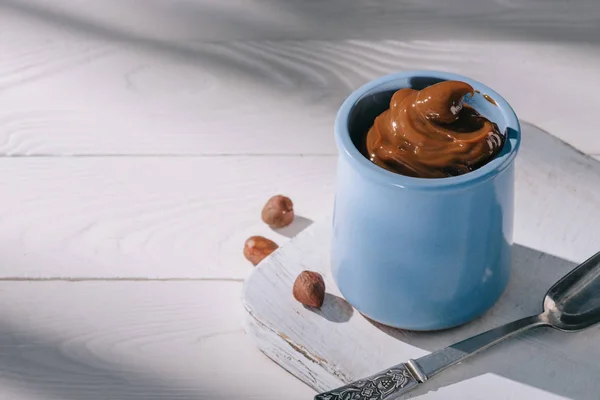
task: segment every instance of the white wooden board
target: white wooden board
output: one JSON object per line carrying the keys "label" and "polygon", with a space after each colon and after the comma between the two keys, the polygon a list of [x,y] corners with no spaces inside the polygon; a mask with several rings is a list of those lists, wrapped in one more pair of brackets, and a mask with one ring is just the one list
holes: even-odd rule
{"label": "white wooden board", "polygon": [[[94,278],[170,278],[243,279],[253,268],[242,254],[244,240],[253,235],[264,235],[282,244],[315,220],[321,219],[331,209],[335,158],[286,156],[256,157],[190,157],[34,158],[0,158],[0,187],[6,188],[0,198],[0,279],[21,278],[66,278],[71,279]],[[260,219],[261,210],[268,197],[283,192],[296,202],[297,221],[287,229],[276,232],[268,228]]]}
{"label": "white wooden board", "polygon": [[[325,390],[448,345],[487,329],[540,311],[543,294],[553,283],[580,262],[600,249],[600,235],[597,228],[600,217],[600,164],[533,126],[524,123],[522,153],[518,156],[515,241],[512,279],[506,292],[493,309],[483,317],[460,328],[438,333],[411,333],[378,326],[368,321],[341,299],[329,272],[330,221],[325,220],[312,226],[259,265],[245,284],[244,302],[247,312],[246,329],[266,355],[316,390]],[[505,343],[432,379],[419,391],[410,395],[430,399],[559,399],[596,400],[600,391],[600,345],[600,326],[581,333],[567,334],[544,329],[529,333]],[[295,301],[290,293],[293,280],[304,268],[324,273],[329,293],[321,311],[308,310]]]}
{"label": "white wooden board", "polygon": [[0,5],[0,155],[63,155],[146,154],[197,155],[234,154],[336,154],[331,130],[336,110],[347,95],[361,84],[384,74],[409,69],[438,69],[465,74],[490,85],[506,97],[521,118],[542,127],[589,154],[600,154],[600,136],[595,133],[595,113],[600,103],[591,88],[600,86],[596,67],[600,64],[600,2],[593,0],[571,2],[542,2],[534,0],[384,1],[258,1],[170,0],[135,1],[1,0]]}
{"label": "white wooden board", "polygon": [[174,400],[286,399],[301,400],[310,397],[310,390],[293,378],[285,375],[279,377],[280,386],[270,383],[278,368],[252,346],[243,331],[242,322],[243,308],[238,301],[242,284],[237,282],[190,282],[0,282],[0,399],[7,400]]}
{"label": "white wooden board", "polygon": [[141,40],[170,42],[180,39],[212,41],[288,39],[336,39],[361,36],[371,38],[440,39],[450,35],[463,39],[484,39],[513,38],[517,35],[527,40],[574,41],[598,42],[598,36],[593,34],[600,31],[597,3],[593,0],[580,0],[571,4],[560,2],[541,2],[537,0],[494,0],[483,2],[476,0],[400,0],[396,1],[374,0],[366,2],[359,0],[334,0],[327,2],[309,2],[301,0],[273,0],[266,2],[243,0],[224,2],[209,0],[149,0],[142,3],[137,0],[105,0],[101,2],[72,2],[68,0],[4,0],[0,3],[4,12],[40,22],[57,23],[62,22],[65,30],[79,28],[98,33],[112,34],[116,38],[125,36]]}

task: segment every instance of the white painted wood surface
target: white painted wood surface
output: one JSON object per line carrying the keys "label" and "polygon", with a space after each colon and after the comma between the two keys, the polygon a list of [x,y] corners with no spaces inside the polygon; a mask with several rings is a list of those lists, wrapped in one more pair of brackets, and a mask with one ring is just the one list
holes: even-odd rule
{"label": "white painted wood surface", "polygon": [[[525,125],[522,150],[517,165],[515,240],[512,277],[508,288],[494,308],[483,317],[460,328],[436,333],[403,332],[369,322],[342,299],[330,275],[329,264],[330,220],[325,220],[310,227],[259,265],[245,284],[244,302],[248,313],[246,327],[264,353],[313,388],[320,391],[329,390],[412,358],[416,358],[488,329],[541,311],[542,298],[551,285],[576,265],[599,250],[597,224],[600,219],[600,164],[533,126]],[[594,400],[598,398],[600,367],[597,362],[599,356],[600,326],[581,333],[568,334],[545,330],[533,331],[478,356],[434,378],[412,395],[430,399],[550,399],[565,398]],[[294,300],[291,289],[296,276],[305,269],[321,272],[325,276],[328,293],[322,310],[316,311],[304,307]]]}
{"label": "white painted wood surface", "polygon": [[[600,59],[600,4],[592,0],[545,2],[535,0],[315,1],[293,0],[114,0],[92,1],[48,0],[0,0],[0,249],[0,328],[0,399],[129,399],[310,398],[312,391],[262,357],[244,337],[238,309],[240,282],[251,271],[240,251],[246,236],[263,233],[281,244],[331,211],[335,158],[332,130],[334,112],[348,93],[373,77],[403,69],[441,69],[467,74],[494,87],[512,103],[522,120],[532,122],[589,154],[600,154],[600,140],[595,130],[597,69]],[[544,166],[535,173],[556,180],[556,185],[541,194],[549,206],[522,210],[540,218],[533,227],[517,231],[517,239],[553,225],[544,210],[559,202],[584,212],[598,197],[590,189],[564,190],[572,181],[540,153],[536,156]],[[301,219],[289,229],[274,233],[259,221],[260,208],[268,196],[279,191],[292,196]],[[594,237],[566,224],[564,258],[577,259]],[[533,249],[552,251],[555,244],[542,235],[530,239]],[[475,388],[496,383],[494,376],[461,383]],[[592,182],[598,178],[590,168],[578,171],[578,180]],[[215,335],[201,345],[192,341],[204,334]],[[565,213],[558,212],[555,224],[569,220]]]}
{"label": "white painted wood surface", "polygon": [[[237,156],[233,157],[180,157],[8,158],[0,159],[0,186],[12,188],[0,196],[0,277],[57,278],[209,278],[242,279],[252,270],[242,255],[243,244],[247,237],[257,234],[266,235],[281,244],[313,221],[322,218],[331,208],[335,159],[331,157],[302,157],[282,156],[258,157]],[[275,233],[260,221],[260,211],[269,196],[280,192],[289,195],[296,203],[297,221],[288,229]]]}
{"label": "white painted wood surface", "polygon": [[530,121],[588,153],[600,154],[600,139],[595,133],[595,112],[599,102],[589,89],[600,86],[596,65],[600,65],[600,6],[592,0],[573,3],[530,0],[481,2],[477,0],[372,2],[352,1],[306,2],[301,0],[262,2],[251,1],[179,0],[76,2],[65,0],[1,0],[0,9],[0,153],[12,155],[69,154],[335,154],[331,132],[332,118],[340,103],[354,89],[374,77],[404,69],[440,69],[461,73],[483,81],[505,96],[523,120]]}
{"label": "white painted wood surface", "polygon": [[[304,399],[310,397],[311,391],[299,382],[282,374],[280,386],[270,384],[278,369],[252,347],[239,324],[243,311],[241,303],[230,300],[239,298],[241,282],[177,282],[0,282],[0,370],[0,398],[10,400],[91,400],[220,399]],[[292,395],[287,392],[288,388],[294,389]]]}

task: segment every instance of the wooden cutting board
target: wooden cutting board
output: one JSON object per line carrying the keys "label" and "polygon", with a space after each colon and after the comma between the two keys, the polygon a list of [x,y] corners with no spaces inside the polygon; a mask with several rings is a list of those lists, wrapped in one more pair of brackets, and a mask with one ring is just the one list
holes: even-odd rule
{"label": "wooden cutting board", "polygon": [[[550,286],[578,263],[600,250],[600,163],[531,125],[524,124],[522,149],[517,164],[515,232],[512,279],[504,295],[488,314],[462,327],[437,333],[418,333],[396,330],[373,323],[354,310],[340,295],[330,275],[329,263],[330,223],[328,219],[312,225],[258,266],[245,283],[243,299],[247,312],[246,329],[261,351],[282,367],[317,391],[328,390],[411,358],[416,358],[490,328],[540,311],[543,295]],[[487,399],[558,399],[563,398],[598,400],[600,394],[600,325],[583,332],[566,334],[543,327],[510,340],[442,373],[408,396],[426,399]],[[316,311],[303,307],[292,298],[291,289],[295,277],[305,268],[324,274],[328,292],[322,309]]]}

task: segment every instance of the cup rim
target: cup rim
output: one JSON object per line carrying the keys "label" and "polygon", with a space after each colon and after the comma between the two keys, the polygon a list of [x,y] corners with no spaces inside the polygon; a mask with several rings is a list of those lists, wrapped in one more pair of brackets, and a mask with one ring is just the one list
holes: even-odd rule
{"label": "cup rim", "polygon": [[[495,91],[482,83],[473,79],[457,74],[431,70],[415,70],[389,74],[368,82],[350,94],[342,104],[336,116],[334,129],[336,142],[341,156],[345,154],[353,168],[370,180],[374,180],[383,184],[398,187],[424,190],[461,187],[475,184],[489,179],[497,175],[511,165],[519,150],[521,139],[521,128],[515,112],[506,100]],[[458,176],[441,178],[426,178],[410,177],[389,171],[373,163],[364,156],[353,143],[350,134],[348,121],[354,107],[364,96],[382,86],[389,90],[389,83],[398,80],[405,80],[413,77],[423,77],[447,80],[459,80],[470,84],[474,89],[491,96],[498,106],[505,119],[507,128],[511,128],[515,133],[506,139],[510,142],[510,151],[505,154],[498,156],[483,166],[473,171]]]}

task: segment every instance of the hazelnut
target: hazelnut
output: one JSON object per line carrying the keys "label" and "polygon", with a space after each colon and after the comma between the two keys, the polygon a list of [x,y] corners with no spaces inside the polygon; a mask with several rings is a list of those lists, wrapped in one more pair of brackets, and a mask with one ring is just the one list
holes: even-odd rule
{"label": "hazelnut", "polygon": [[244,247],[244,254],[245,258],[249,260],[255,266],[259,263],[265,258],[272,253],[279,247],[276,243],[271,240],[261,236],[252,236],[246,240]]}
{"label": "hazelnut", "polygon": [[291,224],[294,218],[293,203],[290,198],[282,195],[276,195],[269,199],[263,208],[261,214],[262,220],[272,228],[282,228]]}
{"label": "hazelnut", "polygon": [[323,304],[325,293],[325,284],[322,276],[318,273],[310,271],[303,271],[296,279],[293,286],[293,295],[296,300],[306,306],[320,308]]}

